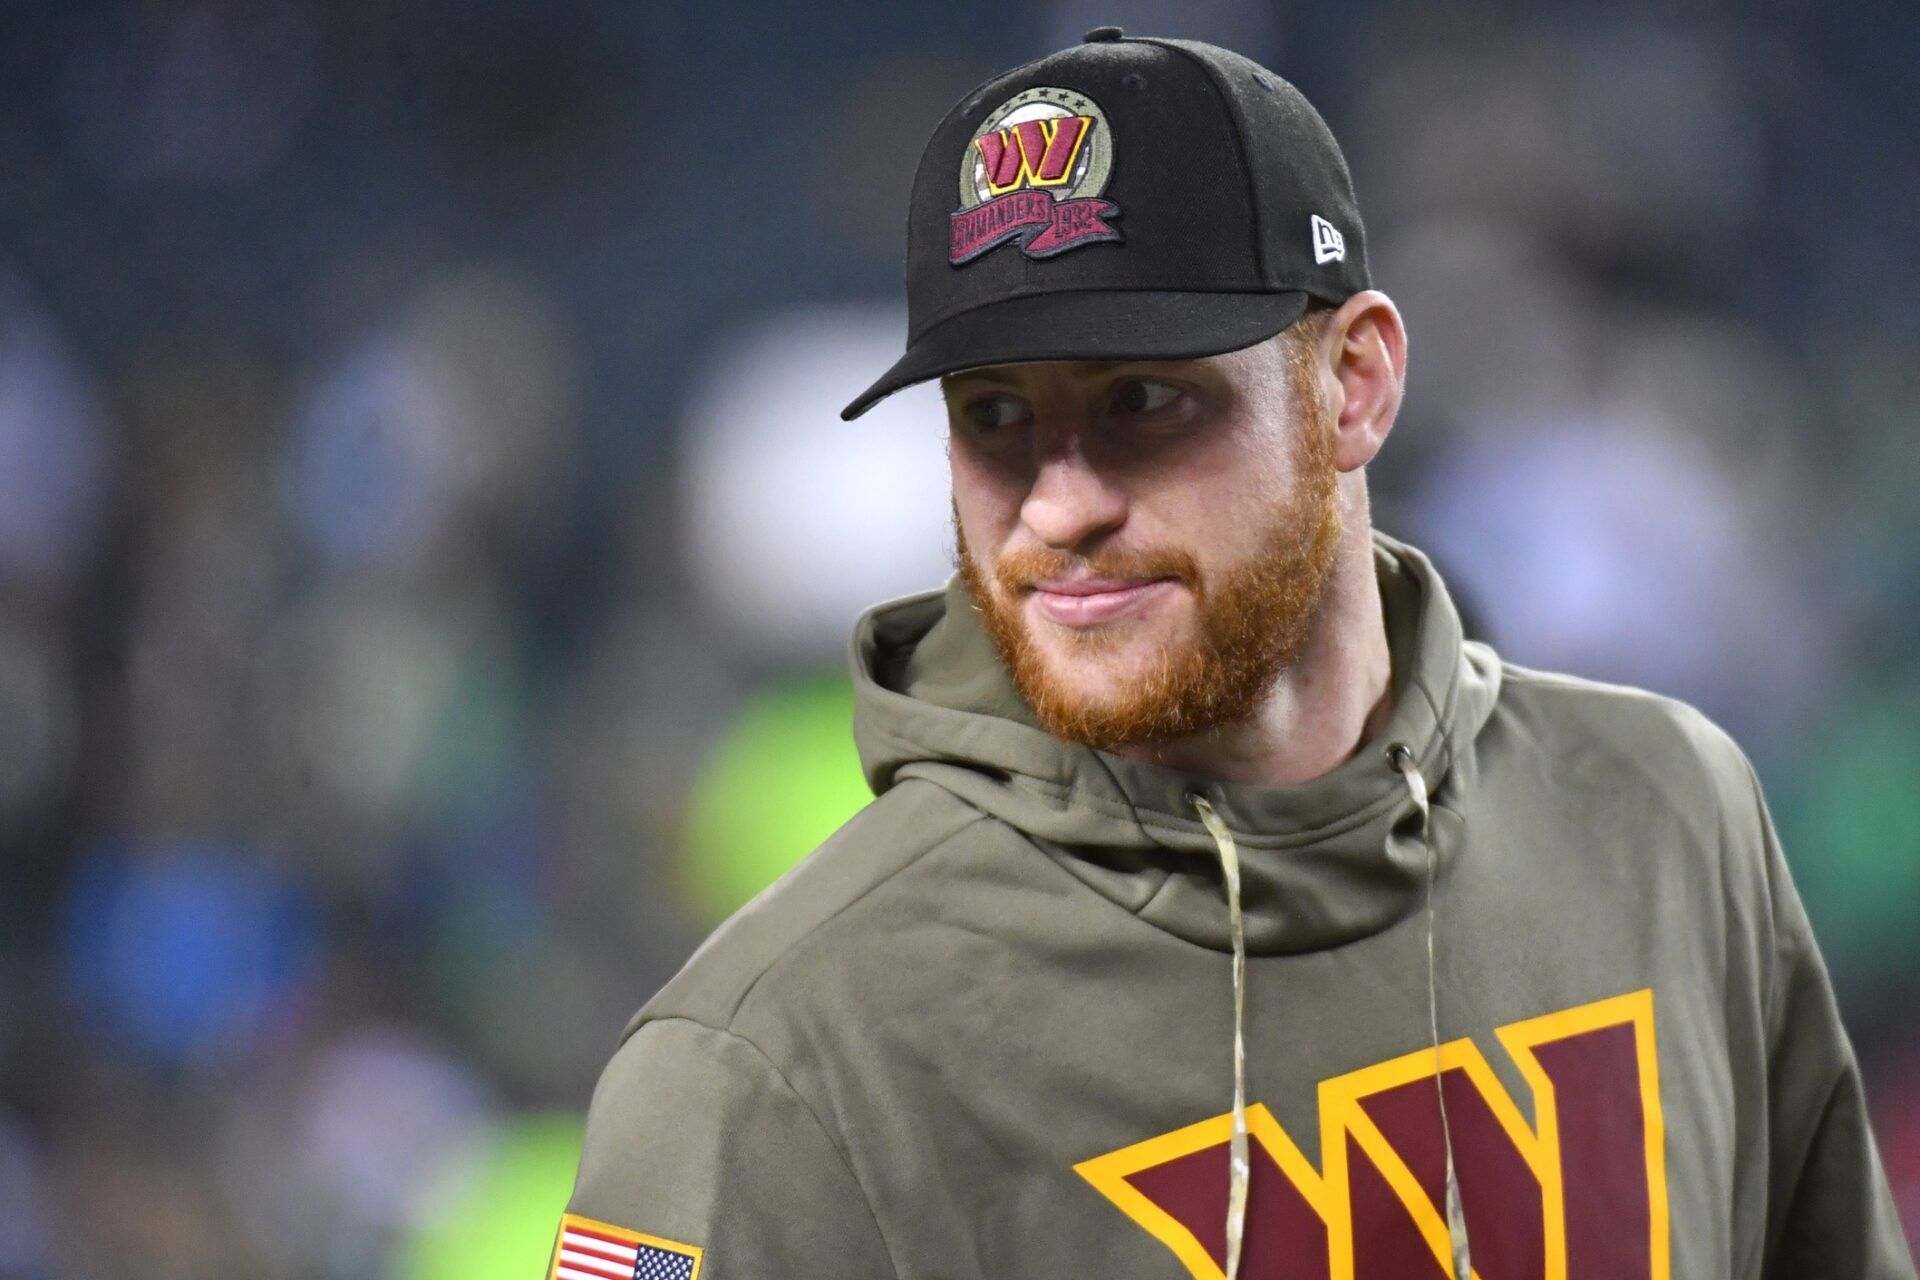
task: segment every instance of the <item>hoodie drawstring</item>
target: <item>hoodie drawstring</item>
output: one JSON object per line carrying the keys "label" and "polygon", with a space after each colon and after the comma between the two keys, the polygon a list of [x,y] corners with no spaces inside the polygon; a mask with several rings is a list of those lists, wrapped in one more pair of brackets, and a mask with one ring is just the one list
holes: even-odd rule
{"label": "hoodie drawstring", "polygon": [[[1230,1144],[1225,1280],[1237,1280],[1243,1245],[1250,1170],[1245,1094],[1245,944],[1238,851],[1231,833],[1204,795],[1190,790],[1186,796],[1213,839],[1220,858],[1226,891],[1233,952],[1232,969],[1234,1018],[1233,1049],[1234,1083]],[[1386,749],[1390,762],[1402,775],[1420,818],[1420,837],[1426,853],[1426,951],[1430,1038],[1434,1056],[1434,1078],[1446,1157],[1446,1213],[1454,1280],[1471,1280],[1470,1251],[1457,1177],[1444,1089],[1438,1019],[1435,902],[1437,859],[1431,836],[1430,801],[1426,784],[1406,744],[1395,742]]]}
{"label": "hoodie drawstring", "polygon": [[1446,1158],[1446,1211],[1454,1280],[1470,1280],[1471,1268],[1469,1245],[1457,1178],[1443,1082],[1441,1046],[1438,1021],[1435,907],[1436,855],[1430,832],[1430,806],[1427,786],[1415,763],[1411,751],[1404,743],[1395,742],[1386,749],[1390,762],[1401,772],[1420,817],[1420,834],[1426,855],[1426,952],[1430,1034],[1434,1058],[1434,1079]]}
{"label": "hoodie drawstring", "polygon": [[1230,1177],[1226,1240],[1227,1257],[1224,1280],[1237,1280],[1243,1237],[1250,1176],[1250,1165],[1245,1096],[1244,1002],[1245,985],[1245,946],[1237,847],[1229,831],[1204,796],[1190,791],[1187,797],[1214,840],[1220,857],[1226,888],[1233,953],[1232,964],[1234,1021],[1233,1044],[1234,1083],[1230,1145]]}

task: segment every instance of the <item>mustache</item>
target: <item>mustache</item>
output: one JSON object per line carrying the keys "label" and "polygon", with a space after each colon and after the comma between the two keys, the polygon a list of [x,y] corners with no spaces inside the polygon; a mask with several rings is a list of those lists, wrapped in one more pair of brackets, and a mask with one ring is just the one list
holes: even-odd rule
{"label": "mustache", "polygon": [[1010,593],[1028,589],[1041,581],[1070,576],[1092,576],[1123,579],[1172,578],[1194,587],[1200,580],[1199,568],[1192,554],[1173,548],[1104,551],[1094,556],[1077,556],[1048,548],[1028,547],[1004,553],[995,567],[994,577],[1002,589]]}

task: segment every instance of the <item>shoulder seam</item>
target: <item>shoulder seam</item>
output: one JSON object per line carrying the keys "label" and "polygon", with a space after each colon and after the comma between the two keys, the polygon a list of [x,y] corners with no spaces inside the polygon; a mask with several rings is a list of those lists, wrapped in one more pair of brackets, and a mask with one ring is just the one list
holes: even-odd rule
{"label": "shoulder seam", "polygon": [[[1764,1030],[1770,1037],[1778,1024],[1781,1001],[1779,974],[1779,906],[1781,891],[1775,879],[1775,869],[1768,845],[1772,828],[1761,782],[1751,761],[1741,749],[1737,754],[1749,787],[1748,799],[1753,806],[1760,837],[1759,863],[1766,899],[1765,906],[1766,948],[1763,958],[1765,969],[1761,976],[1766,994],[1763,1010]],[[1722,877],[1729,875],[1726,864],[1731,859],[1723,858]]]}
{"label": "shoulder seam", "polygon": [[[812,1105],[787,1077],[774,1061],[757,1043],[730,1028],[715,1027],[698,1019],[678,1014],[666,1014],[647,1019],[653,1023],[675,1021],[697,1026],[736,1041],[752,1051],[814,1122],[858,1192],[885,1252],[895,1280],[899,1278],[899,1269],[891,1245],[872,1205],[870,1197],[847,1155]],[[632,1033],[637,1035],[644,1023]]]}
{"label": "shoulder seam", "polygon": [[812,938],[874,892],[987,817],[976,809],[975,815],[901,864],[886,875],[874,881],[838,907],[833,912],[793,939],[777,954],[771,957],[740,993],[728,1013],[729,1032],[734,1020],[763,979],[789,954],[807,940]]}
{"label": "shoulder seam", "polygon": [[[740,1010],[764,978],[789,954],[870,894],[978,822],[985,816],[975,809],[975,814],[945,835],[934,840],[891,871],[875,880],[804,931],[788,940],[780,950],[767,957],[726,1008],[726,1029],[730,1029]],[[634,1035],[645,1022],[670,1017],[688,1017],[678,1012],[649,1012],[662,992],[677,979],[678,975],[650,997],[625,1024],[616,1043],[616,1047]],[[700,957],[698,949],[681,971]],[[961,800],[963,807],[974,808]]]}
{"label": "shoulder seam", "polygon": [[1595,679],[1564,672],[1545,671],[1514,663],[1502,658],[1502,678],[1518,682],[1566,687],[1667,701],[1678,701],[1669,695],[1637,686]]}

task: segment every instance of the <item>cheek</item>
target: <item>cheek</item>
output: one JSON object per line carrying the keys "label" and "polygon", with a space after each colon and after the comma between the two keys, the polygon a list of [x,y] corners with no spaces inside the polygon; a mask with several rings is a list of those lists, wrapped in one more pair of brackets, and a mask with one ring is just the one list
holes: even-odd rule
{"label": "cheek", "polygon": [[1138,512],[1139,542],[1142,546],[1180,551],[1190,555],[1201,574],[1211,582],[1256,552],[1284,499],[1285,486],[1240,470],[1215,477],[1208,483],[1156,495],[1156,500]]}
{"label": "cheek", "polygon": [[990,553],[1004,543],[1018,519],[1025,491],[1003,472],[972,462],[955,449],[951,457],[951,474],[953,505],[960,530],[964,531],[970,551]]}

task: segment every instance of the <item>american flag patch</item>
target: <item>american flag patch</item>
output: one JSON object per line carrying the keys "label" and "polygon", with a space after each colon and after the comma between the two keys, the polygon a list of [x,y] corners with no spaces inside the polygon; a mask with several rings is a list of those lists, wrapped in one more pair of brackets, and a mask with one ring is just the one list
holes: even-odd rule
{"label": "american flag patch", "polygon": [[547,1280],[698,1280],[703,1249],[656,1237],[567,1213],[563,1218]]}

